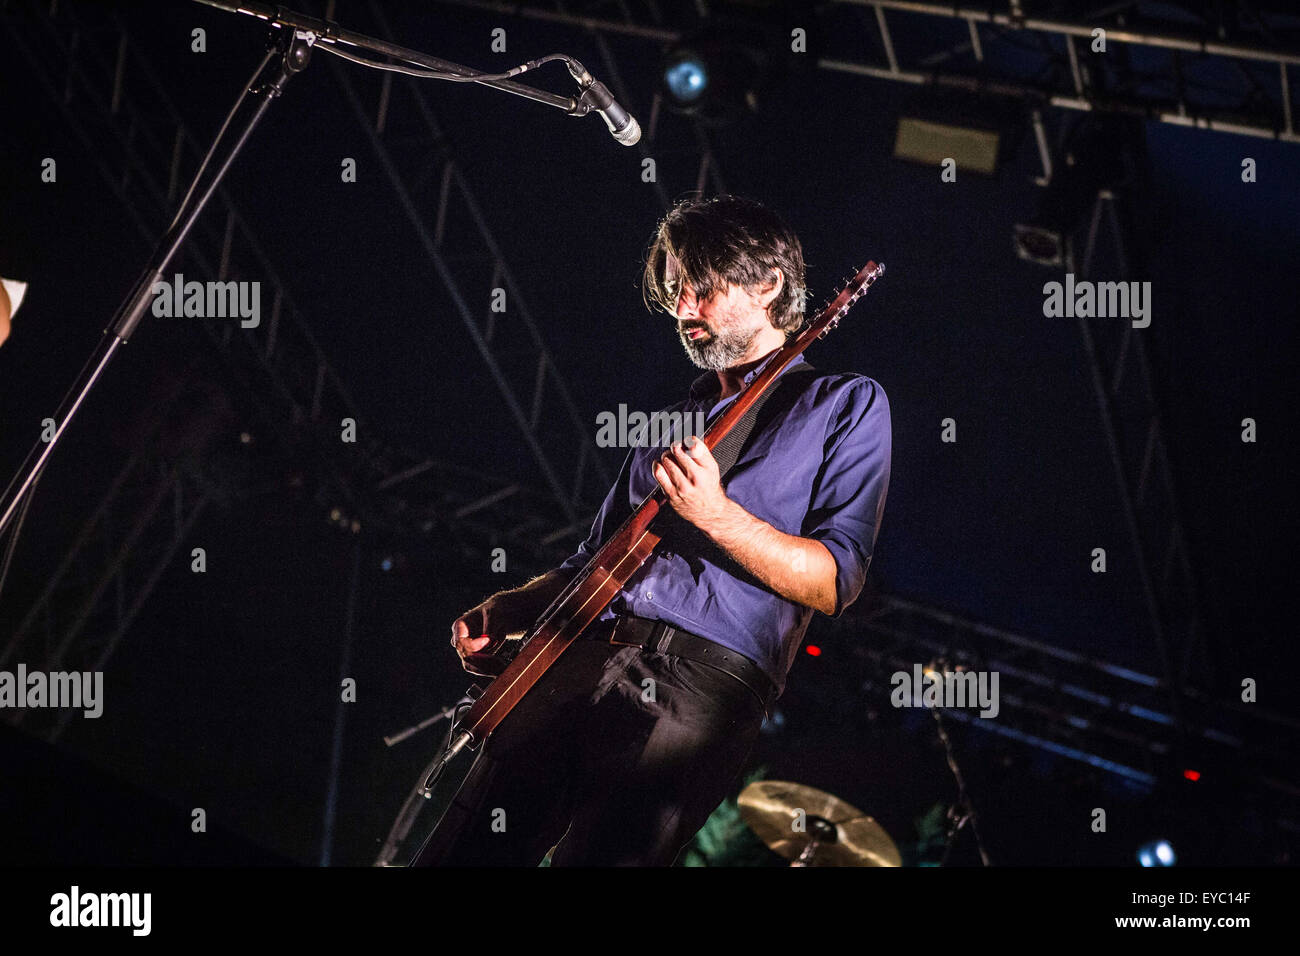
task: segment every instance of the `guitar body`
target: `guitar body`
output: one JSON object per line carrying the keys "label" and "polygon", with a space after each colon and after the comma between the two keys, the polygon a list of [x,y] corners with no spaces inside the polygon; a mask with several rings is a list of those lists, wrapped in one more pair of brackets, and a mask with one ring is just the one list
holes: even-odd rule
{"label": "guitar body", "polygon": [[[645,529],[659,510],[660,492],[648,499],[569,585],[538,624],[520,641],[497,641],[465,661],[478,673],[500,671],[460,722],[461,731],[470,734],[476,745],[490,733],[557,659],[598,618],[619,591],[653,551],[661,538]],[[608,551],[619,559],[607,562],[613,566],[607,569],[599,559]]]}

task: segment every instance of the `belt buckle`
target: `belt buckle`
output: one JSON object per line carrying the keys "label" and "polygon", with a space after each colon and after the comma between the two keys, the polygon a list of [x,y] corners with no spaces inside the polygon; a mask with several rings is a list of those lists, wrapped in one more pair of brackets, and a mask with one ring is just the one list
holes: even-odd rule
{"label": "belt buckle", "polygon": [[630,620],[630,618],[624,617],[617,617],[608,639],[608,643],[612,645],[625,646],[644,646],[638,642],[622,641],[615,638]]}
{"label": "belt buckle", "polygon": [[673,638],[678,632],[675,627],[664,622],[656,622],[656,627],[651,633],[651,640],[647,642],[646,646],[655,653],[666,654]]}

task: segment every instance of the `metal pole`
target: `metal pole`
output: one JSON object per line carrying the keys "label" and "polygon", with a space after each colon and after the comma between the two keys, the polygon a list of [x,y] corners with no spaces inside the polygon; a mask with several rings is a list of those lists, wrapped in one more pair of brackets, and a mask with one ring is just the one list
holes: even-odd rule
{"label": "metal pole", "polygon": [[324,812],[320,866],[331,866],[334,831],[336,817],[347,704],[341,692],[342,681],[350,677],[355,628],[356,608],[360,585],[362,548],[359,533],[354,538],[340,660],[340,691],[337,703],[332,745],[330,766]]}

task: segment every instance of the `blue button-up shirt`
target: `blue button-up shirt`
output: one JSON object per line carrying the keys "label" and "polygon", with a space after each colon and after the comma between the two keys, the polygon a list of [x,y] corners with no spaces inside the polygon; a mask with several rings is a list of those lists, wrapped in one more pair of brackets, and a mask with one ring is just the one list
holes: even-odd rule
{"label": "blue button-up shirt", "polygon": [[[784,533],[818,540],[829,550],[836,563],[836,616],[840,616],[861,592],[883,513],[891,462],[891,423],[887,397],[878,382],[858,373],[817,375],[772,395],[735,465],[722,478],[728,498]],[[600,616],[603,621],[621,613],[659,620],[742,653],[761,666],[781,691],[814,610],[779,596],[757,580],[667,506],[651,527],[663,540]],[[580,570],[657,484],[651,466],[667,449],[648,445],[631,449],[584,542],[560,568]],[[709,372],[694,380],[688,399],[665,411],[717,415],[735,396],[720,401],[717,373]],[[798,359],[769,388],[777,390],[786,374],[812,366]],[[747,384],[761,371],[762,364],[744,378]]]}

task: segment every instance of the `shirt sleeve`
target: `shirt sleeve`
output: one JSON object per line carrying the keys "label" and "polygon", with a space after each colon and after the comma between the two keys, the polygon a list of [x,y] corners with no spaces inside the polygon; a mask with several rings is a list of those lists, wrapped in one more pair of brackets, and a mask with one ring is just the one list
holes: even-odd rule
{"label": "shirt sleeve", "polygon": [[579,572],[614,531],[620,527],[632,511],[629,488],[631,465],[636,448],[632,447],[626,457],[618,475],[595,518],[588,536],[573,554],[560,565],[556,570]]}
{"label": "shirt sleeve", "polygon": [[836,605],[833,617],[839,617],[857,599],[865,582],[883,512],[890,472],[892,438],[889,405],[882,387],[872,379],[860,376],[845,387],[839,406],[830,419],[824,445],[823,462],[815,480],[807,516],[802,535],[818,541],[828,549],[836,562]]}

